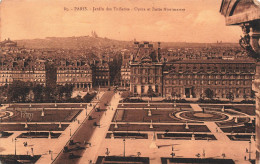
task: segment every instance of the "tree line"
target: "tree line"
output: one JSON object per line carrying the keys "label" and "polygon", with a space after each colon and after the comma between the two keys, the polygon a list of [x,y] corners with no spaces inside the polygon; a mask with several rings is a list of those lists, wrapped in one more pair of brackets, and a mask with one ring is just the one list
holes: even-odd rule
{"label": "tree line", "polygon": [[81,97],[71,98],[74,87],[72,84],[59,85],[53,86],[45,86],[38,83],[30,82],[19,81],[17,80],[18,81],[13,81],[13,83],[9,85],[2,86],[0,87],[0,91],[2,94],[0,96],[0,100],[3,104],[3,102],[9,103],[16,102],[20,103],[31,102],[83,102],[88,102],[96,95],[94,94],[89,94],[85,95],[82,99]]}

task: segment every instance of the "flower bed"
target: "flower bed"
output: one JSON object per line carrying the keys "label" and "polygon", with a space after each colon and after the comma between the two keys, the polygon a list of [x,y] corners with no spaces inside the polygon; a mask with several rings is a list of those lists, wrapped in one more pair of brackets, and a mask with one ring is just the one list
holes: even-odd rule
{"label": "flower bed", "polygon": [[255,133],[255,128],[251,126],[252,127],[243,126],[239,126],[241,127],[233,127],[225,128],[221,128],[222,131],[226,133]]}
{"label": "flower bed", "polygon": [[[192,138],[192,133],[167,133],[161,134],[163,133],[158,133],[157,136],[158,139],[166,139],[181,140],[191,140]],[[194,134],[195,140],[216,140],[215,136],[212,134]]]}
{"label": "flower bed", "polygon": [[185,125],[153,125],[153,129],[152,127],[151,129],[149,124],[146,125],[142,124],[118,124],[118,128],[113,127],[116,125],[112,124],[111,123],[109,130],[110,131],[159,131],[180,132],[210,132],[206,125],[189,125],[189,129],[185,129]]}
{"label": "flower bed", "polygon": [[[71,109],[73,110],[67,109],[45,109],[44,112],[44,116],[41,116],[42,112],[42,109],[38,108],[39,109],[32,109],[26,110],[26,113],[30,113],[32,115],[31,119],[27,119],[28,121],[35,122],[69,122],[76,118],[81,112],[83,110],[77,109]],[[22,117],[21,111],[19,110],[13,110],[14,115],[5,119],[2,119],[2,122],[25,122],[26,120],[26,118]],[[25,112],[25,110],[22,111]]]}
{"label": "flower bed", "polygon": [[1,131],[3,132],[0,132],[0,138],[7,138],[13,134],[14,133],[5,132]]}
{"label": "flower bed", "polygon": [[[17,138],[48,138],[49,136],[49,132],[26,132],[28,133],[23,133],[18,136]],[[52,133],[51,131],[51,138],[57,138],[62,134],[60,133]]]}
{"label": "flower bed", "polygon": [[162,163],[164,164],[169,163],[167,164],[174,163],[187,163],[185,164],[191,163],[195,164],[196,162],[196,164],[203,163],[207,164],[211,163],[218,164],[235,164],[235,162],[231,159],[221,159],[205,158],[161,158]]}
{"label": "flower bed", "polygon": [[[167,109],[163,110],[154,110],[156,109],[151,110],[151,116],[148,116],[148,111],[150,111],[146,109],[144,110],[139,110],[131,109],[121,110],[122,109],[116,111],[113,121],[128,122],[151,122],[151,120],[154,122],[163,122],[168,123],[166,122],[175,123],[185,123],[186,121],[179,118],[175,117],[174,113],[176,113],[172,110]],[[195,121],[187,121],[190,122],[197,122]]]}
{"label": "flower bed", "polygon": [[[116,132],[118,133],[113,133],[114,134],[114,138],[127,138],[142,139],[148,139],[148,134],[146,133],[124,133]],[[112,133],[108,133],[107,132],[106,138],[111,138]]]}
{"label": "flower bed", "polygon": [[147,157],[127,157],[113,156],[109,156],[103,157],[105,156],[99,156],[97,160],[96,164],[111,163],[117,164],[128,163],[134,163],[145,164],[149,164],[149,158]]}
{"label": "flower bed", "polygon": [[62,126],[60,129],[58,124],[28,124],[28,128],[25,128],[25,124],[0,124],[0,129],[3,131],[63,131],[70,125],[68,124],[62,124]]}
{"label": "flower bed", "polygon": [[[251,137],[251,135],[227,135],[230,140],[237,141],[250,141]],[[255,135],[254,136],[255,138]]]}
{"label": "flower bed", "polygon": [[9,164],[13,163],[11,164],[27,163],[36,163],[37,161],[41,156],[42,155],[34,155],[33,157],[29,155],[0,155],[0,163],[7,164]]}

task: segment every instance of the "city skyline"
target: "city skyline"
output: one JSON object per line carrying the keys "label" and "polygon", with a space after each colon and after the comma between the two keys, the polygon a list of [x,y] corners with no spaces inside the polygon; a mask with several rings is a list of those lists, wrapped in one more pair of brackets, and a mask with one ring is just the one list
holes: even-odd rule
{"label": "city skyline", "polygon": [[[198,0],[200,1],[182,1],[178,0],[172,1],[164,0],[159,2],[155,1],[138,0],[132,1],[124,1],[119,0],[114,2],[108,1],[78,1],[72,2],[67,0],[59,1],[38,1],[24,0],[20,1],[14,0],[6,0],[1,2],[1,40],[9,38],[13,40],[31,39],[51,37],[61,37],[82,36],[91,35],[91,31],[96,31],[99,36],[117,40],[131,41],[135,39],[140,40],[168,42],[182,42],[205,43],[214,43],[218,41],[237,43],[241,35],[241,31],[239,27],[226,27],[225,21],[219,13],[219,7],[221,2],[216,0],[212,1]],[[173,9],[185,9],[181,11],[165,11],[164,8]],[[141,11],[150,7],[152,11]],[[106,11],[106,7],[112,8],[112,11]],[[85,6],[89,11],[83,11]],[[75,9],[82,7],[82,11]],[[65,8],[72,9],[66,12]],[[128,9],[131,11],[126,10],[122,11],[121,9]],[[93,11],[93,7],[98,10]]]}

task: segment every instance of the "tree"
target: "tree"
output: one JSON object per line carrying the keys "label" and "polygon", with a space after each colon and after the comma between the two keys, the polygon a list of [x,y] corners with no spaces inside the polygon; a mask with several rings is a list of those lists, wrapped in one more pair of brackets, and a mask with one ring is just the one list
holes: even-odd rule
{"label": "tree", "polygon": [[214,95],[214,92],[209,88],[208,87],[205,91],[205,96],[210,99],[212,99]]}
{"label": "tree", "polygon": [[231,101],[235,100],[234,99],[234,94],[231,92],[229,92],[226,96],[226,98],[230,100]]}
{"label": "tree", "polygon": [[34,94],[34,101],[37,102],[42,102],[43,100],[43,91],[44,87],[42,85],[38,84],[34,85],[36,86],[33,86],[32,90]]}
{"label": "tree", "polygon": [[154,92],[151,86],[149,86],[147,93],[148,97],[152,98],[150,99],[152,100],[153,95],[154,97]]}
{"label": "tree", "polygon": [[51,87],[47,86],[43,88],[43,101],[46,102],[51,102],[49,101],[53,98],[52,95],[52,91],[53,91]]}
{"label": "tree", "polygon": [[58,97],[58,101],[59,99],[61,101],[63,98],[64,92],[65,94],[65,87],[61,85],[57,85],[59,86],[56,86],[56,90],[55,91]]}
{"label": "tree", "polygon": [[65,94],[65,96],[66,100],[70,99],[72,95],[72,93],[74,86],[71,84],[65,84],[64,88]]}
{"label": "tree", "polygon": [[8,95],[7,95],[9,103],[10,101],[25,102],[26,98],[30,91],[30,84],[29,82],[25,82],[17,80],[18,81],[14,80],[16,81],[13,81],[13,83],[9,85],[8,90]]}

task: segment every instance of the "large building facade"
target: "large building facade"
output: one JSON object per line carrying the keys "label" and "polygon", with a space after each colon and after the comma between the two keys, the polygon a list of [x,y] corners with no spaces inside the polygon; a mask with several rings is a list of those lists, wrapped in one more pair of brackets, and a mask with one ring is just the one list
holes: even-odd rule
{"label": "large building facade", "polygon": [[164,92],[164,96],[180,95],[180,97],[185,98],[199,98],[205,95],[205,90],[209,89],[213,91],[213,98],[226,98],[229,93],[233,94],[234,98],[241,98],[250,97],[252,89],[252,80],[254,79],[255,71],[255,62],[251,60],[244,61],[234,60],[188,60],[186,61],[179,61],[171,63],[166,63],[163,74]]}
{"label": "large building facade", "polygon": [[153,46],[147,42],[143,44],[136,43],[136,54],[132,58],[130,64],[130,90],[133,95],[140,96],[148,95],[149,88],[158,96],[169,97],[174,95],[183,98],[198,98],[205,97],[205,90],[210,89],[213,93],[213,98],[226,98],[229,93],[233,94],[234,98],[243,98],[250,97],[252,92],[252,80],[254,79],[255,71],[255,60],[225,60],[221,59],[199,60],[185,60],[169,62],[160,58],[160,43],[158,46],[158,52],[154,51]]}
{"label": "large building facade", "polygon": [[46,83],[46,76],[45,61],[43,60],[37,60],[34,62],[23,60],[19,60],[21,61],[1,62],[0,73],[0,86],[8,85],[17,80],[27,82],[33,82],[43,85],[47,84]]}
{"label": "large building facade", "polygon": [[93,85],[96,86],[110,86],[110,73],[109,66],[107,62],[103,62],[102,60],[100,61],[96,61],[92,67],[93,77]]}
{"label": "large building facade", "polygon": [[159,58],[159,52],[161,51],[156,52],[153,47],[153,44],[149,44],[149,42],[145,42],[142,44],[138,43],[140,42],[135,42],[135,46],[136,52],[135,56],[130,57],[132,58],[130,62],[130,91],[135,95],[145,96],[146,95],[152,90],[154,94],[158,96],[162,96],[163,94],[163,63]]}
{"label": "large building facade", "polygon": [[87,64],[81,61],[67,62],[69,61],[65,61],[61,62],[57,69],[57,85],[61,85],[70,84],[74,85],[74,88],[79,89],[92,88],[92,71],[91,67]]}
{"label": "large building facade", "polygon": [[130,61],[127,61],[123,62],[123,63],[121,67],[121,86],[125,87],[129,87],[130,85],[130,71],[131,73],[130,68]]}

